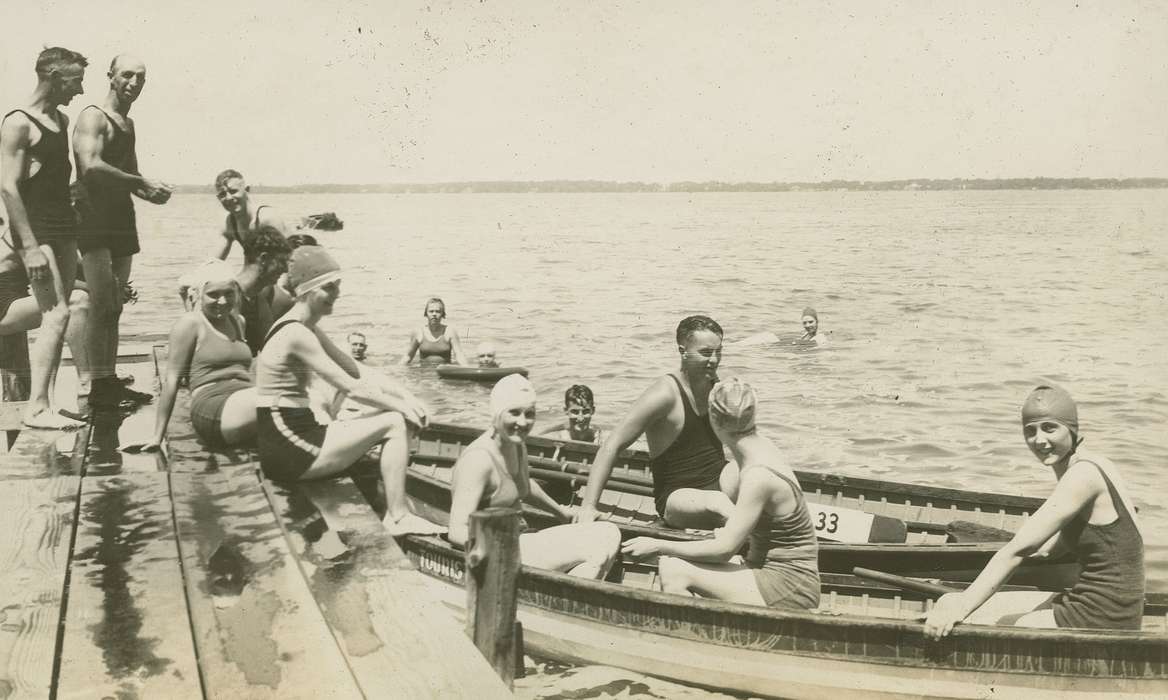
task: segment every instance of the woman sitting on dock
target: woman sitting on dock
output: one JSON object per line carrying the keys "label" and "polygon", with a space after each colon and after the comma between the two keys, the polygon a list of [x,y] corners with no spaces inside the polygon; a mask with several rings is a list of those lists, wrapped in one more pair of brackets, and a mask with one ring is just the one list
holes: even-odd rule
{"label": "woman sitting on dock", "polygon": [[[756,394],[751,387],[735,378],[716,384],[709,395],[709,420],[718,438],[741,467],[738,499],[724,527],[715,531],[713,539],[679,542],[646,537],[632,538],[621,549],[635,558],[661,554],[658,564],[662,588],[665,592],[699,596],[740,603],[806,609],[819,605],[820,589],[817,536],[800,486],[782,454],[770,440],[758,434],[755,425]],[[730,561],[746,541],[750,542],[745,564]]]}
{"label": "woman sitting on dock", "polygon": [[[317,325],[323,317],[330,314],[340,294],[341,274],[339,266],[322,247],[302,245],[293,252],[287,280],[294,293],[295,304],[270,330],[256,363],[258,398],[258,448],[262,470],[270,480],[291,481],[332,477],[351,467],[373,446],[381,443],[380,468],[386,491],[387,512],[383,522],[391,535],[438,533],[441,529],[411,513],[405,499],[405,473],[408,463],[407,424],[422,426],[428,421],[425,407],[403,387],[391,393],[384,384],[359,381],[361,369],[348,353],[337,347]],[[315,420],[310,403],[307,384],[316,376],[354,401],[380,410],[372,415],[322,425]]]}
{"label": "woman sitting on dock", "polygon": [[[1052,628],[1141,629],[1145,586],[1142,536],[1135,519],[1135,509],[1115,465],[1105,457],[1082,450],[1076,404],[1064,389],[1042,385],[1032,391],[1022,407],[1023,436],[1032,453],[1055,473],[1057,483],[1051,496],[1021,527],[1010,542],[998,551],[967,590],[941,596],[925,622],[925,635],[938,639],[948,634],[958,622]],[[1080,579],[1066,592],[997,591],[1028,556],[1050,556],[1063,551],[1073,552],[1081,567]]]}
{"label": "woman sitting on dock", "polygon": [[250,374],[251,352],[245,340],[244,322],[239,313],[241,293],[232,266],[221,260],[197,268],[189,282],[199,305],[181,317],[172,328],[169,336],[167,370],[163,379],[152,440],[140,449],[156,450],[165,438],[181,381],[187,377],[191,393],[190,410],[191,423],[200,439],[209,447],[218,448],[250,442],[255,437],[256,415],[256,392]]}
{"label": "woman sitting on dock", "polygon": [[[491,427],[467,446],[454,465],[452,479],[452,500],[448,538],[456,546],[465,546],[468,538],[469,517],[473,511],[489,507],[512,507],[526,501],[555,515],[566,523],[571,521],[570,511],[552,499],[529,475],[526,441],[535,420],[536,394],[530,382],[520,374],[511,374],[499,381],[492,390],[490,398]],[[617,554],[620,543],[620,530],[609,522],[593,522],[588,524],[565,524],[519,535],[521,563],[534,567],[558,571],[585,578],[601,579],[606,575]]]}
{"label": "woman sitting on dock", "polygon": [[446,309],[442,298],[433,297],[427,300],[424,310],[424,316],[427,320],[427,324],[412,333],[406,353],[402,358],[401,364],[409,364],[416,354],[422,362],[433,357],[443,363],[452,363],[462,365],[468,364],[463,352],[458,334],[452,327],[443,323],[446,317]]}

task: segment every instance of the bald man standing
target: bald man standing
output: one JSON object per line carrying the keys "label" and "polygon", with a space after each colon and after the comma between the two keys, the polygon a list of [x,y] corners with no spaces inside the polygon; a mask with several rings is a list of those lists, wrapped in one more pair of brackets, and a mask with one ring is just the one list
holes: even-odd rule
{"label": "bald man standing", "polygon": [[107,408],[151,402],[152,395],[127,389],[116,377],[116,363],[123,298],[122,288],[129,281],[133,256],[140,251],[132,194],[154,204],[165,204],[171,196],[172,187],[162,182],[144,178],[139,171],[136,153],[135,126],[128,113],[144,87],[146,76],[145,64],[134,56],[123,54],[114,58],[109,69],[109,89],[102,104],[88,106],[80,113],[74,133],[73,146],[78,175],[74,191],[74,200],[80,219],[78,243],[85,277],[90,289],[90,314],[86,332],[86,344],[92,368],[92,381],[89,396],[90,407]]}

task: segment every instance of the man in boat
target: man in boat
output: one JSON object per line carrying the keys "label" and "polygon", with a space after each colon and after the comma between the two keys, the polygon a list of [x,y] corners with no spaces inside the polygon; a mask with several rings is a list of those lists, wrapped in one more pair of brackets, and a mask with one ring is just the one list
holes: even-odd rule
{"label": "man in boat", "polygon": [[89,105],[80,113],[74,133],[73,148],[79,177],[74,186],[74,201],[80,220],[78,243],[85,277],[90,289],[90,315],[85,334],[87,350],[92,364],[92,381],[89,396],[90,406],[115,407],[123,403],[148,403],[153,400],[152,394],[130,390],[117,379],[116,372],[120,318],[123,310],[122,289],[129,281],[133,258],[140,250],[132,195],[154,204],[166,204],[172,193],[173,187],[141,175],[138,168],[135,123],[127,114],[145,86],[146,67],[140,59],[123,53],[114,58],[108,70],[109,88],[102,105]]}
{"label": "man in boat", "polygon": [[282,235],[287,235],[287,229],[283,220],[271,206],[258,204],[251,199],[249,187],[241,173],[233,169],[228,169],[221,172],[214,181],[216,196],[223,208],[228,212],[220,233],[222,240],[213,257],[225,260],[234,244],[238,243],[241,248],[246,248],[246,242],[264,226],[274,227]]}
{"label": "man in boat", "polygon": [[676,329],[677,350],[680,356],[680,369],[658,379],[639,397],[623,420],[611,432],[598,451],[590,473],[578,520],[588,523],[597,517],[596,506],[619,453],[644,433],[648,443],[656,509],[666,523],[675,527],[713,527],[723,524],[733,509],[732,499],[737,490],[737,467],[725,458],[723,448],[707,418],[707,403],[710,390],[718,380],[717,369],[721,359],[723,331],[719,324],[707,316],[695,315],[683,319]]}
{"label": "man in boat", "polygon": [[30,354],[31,392],[22,422],[29,427],[59,429],[80,427],[81,423],[58,414],[51,406],[52,384],[60,359],[69,316],[68,302],[77,274],[77,235],[75,215],[70,198],[69,183],[72,170],[68,142],[68,118],[58,109],[83,92],[83,80],[87,59],[79,53],[60,47],[45,48],[36,59],[37,86],[27,104],[6,114],[0,127],[0,196],[6,208],[12,232],[12,245],[19,253],[41,315],[40,331]]}

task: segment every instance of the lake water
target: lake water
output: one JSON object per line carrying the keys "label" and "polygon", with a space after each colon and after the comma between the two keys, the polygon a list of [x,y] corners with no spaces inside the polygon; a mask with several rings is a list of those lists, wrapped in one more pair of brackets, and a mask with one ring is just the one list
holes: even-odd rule
{"label": "lake water", "polygon": [[[1029,454],[1020,434],[1019,407],[1032,385],[1056,381],[1077,397],[1085,443],[1116,461],[1142,511],[1151,590],[1168,590],[1168,513],[1160,497],[1168,461],[1168,235],[1168,190],[833,193],[286,195],[258,196],[289,218],[331,209],[346,221],[343,232],[317,234],[345,268],[342,297],[326,326],[340,340],[351,329],[368,334],[372,364],[390,365],[399,358],[429,296],[441,296],[468,349],[488,338],[497,344],[501,363],[527,366],[540,396],[541,420],[559,420],[563,389],[575,382],[589,383],[597,396],[599,425],[612,425],[654,377],[678,365],[673,335],[678,320],[692,313],[707,313],[722,323],[728,341],[768,329],[785,338],[798,334],[801,308],[814,305],[831,343],[812,351],[785,345],[726,351],[720,375],[744,377],[759,390],[759,423],[801,468],[964,488],[1043,496],[1053,487],[1054,477]],[[138,204],[144,246],[133,276],[142,300],[126,314],[124,333],[163,333],[176,316],[175,279],[213,251],[224,213],[211,195],[179,195],[163,208]],[[431,367],[388,368],[425,399],[438,419],[486,426],[487,387],[436,380]]]}

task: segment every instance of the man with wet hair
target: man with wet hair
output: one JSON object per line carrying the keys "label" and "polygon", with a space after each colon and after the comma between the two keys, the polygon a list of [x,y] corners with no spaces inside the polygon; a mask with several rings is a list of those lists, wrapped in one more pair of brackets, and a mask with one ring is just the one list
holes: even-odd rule
{"label": "man with wet hair", "polygon": [[123,289],[129,282],[133,258],[140,250],[132,195],[154,204],[166,204],[174,189],[165,183],[142,176],[138,167],[135,124],[128,114],[145,85],[146,69],[142,59],[122,53],[112,60],[108,72],[109,88],[101,105],[90,105],[80,112],[73,137],[73,149],[79,177],[74,186],[74,201],[80,221],[78,244],[86,281],[90,289],[90,313],[86,331],[86,345],[92,365],[92,380],[88,405],[96,407],[115,407],[124,403],[148,403],[154,399],[151,394],[128,389],[116,376],[120,318],[123,310]]}
{"label": "man with wet hair", "polygon": [[68,142],[68,118],[58,109],[83,92],[84,71],[89,62],[82,54],[60,47],[44,48],[36,61],[37,87],[23,107],[7,112],[0,127],[0,197],[7,211],[14,247],[18,250],[41,315],[41,327],[30,355],[31,391],[23,421],[27,427],[55,429],[78,427],[81,423],[58,414],[52,407],[53,386],[69,317],[68,301],[77,275],[77,234],[75,216],[70,198],[69,183],[72,172]]}
{"label": "man with wet hair", "polygon": [[254,355],[258,354],[268,331],[278,316],[273,312],[274,284],[287,270],[292,250],[282,233],[274,227],[264,225],[249,239],[244,247],[244,266],[236,277],[241,290],[240,313],[245,320],[244,336]]}
{"label": "man with wet hair", "polygon": [[676,330],[677,350],[680,356],[680,368],[656,380],[637,400],[624,418],[610,433],[598,451],[590,473],[578,520],[588,523],[597,517],[596,506],[619,453],[644,433],[649,447],[655,503],[658,514],[671,526],[708,528],[722,525],[733,508],[732,500],[737,490],[737,467],[726,460],[722,446],[708,421],[707,403],[710,390],[718,380],[717,369],[721,359],[723,331],[719,324],[708,316],[696,315],[682,319]]}
{"label": "man with wet hair", "polygon": [[357,332],[350,332],[347,337],[347,341],[350,346],[350,353],[354,360],[360,362],[365,360],[368,346],[366,337],[363,333]]}
{"label": "man with wet hair", "polygon": [[249,239],[264,227],[274,228],[282,235],[287,235],[287,228],[284,221],[271,206],[259,204],[251,199],[250,188],[239,171],[232,169],[227,169],[218,174],[214,182],[216,196],[222,206],[227,212],[223,227],[220,232],[222,239],[214,257],[225,260],[234,244],[238,243],[245,250]]}

